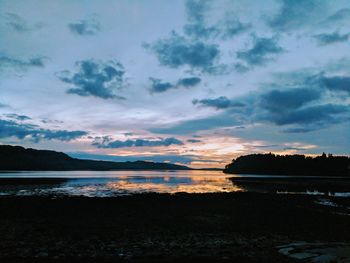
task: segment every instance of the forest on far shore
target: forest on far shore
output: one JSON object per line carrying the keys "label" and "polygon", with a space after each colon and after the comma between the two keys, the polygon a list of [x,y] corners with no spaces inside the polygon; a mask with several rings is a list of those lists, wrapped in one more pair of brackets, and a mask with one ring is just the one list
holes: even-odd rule
{"label": "forest on far shore", "polygon": [[350,179],[350,158],[346,156],[334,156],[331,154],[326,155],[325,153],[319,156],[313,157],[302,155],[277,155],[270,153],[266,154],[252,154],[238,157],[237,159],[233,159],[231,163],[227,165],[223,171],[224,173],[237,174],[248,174],[271,175],[292,175],[315,176],[349,176]]}

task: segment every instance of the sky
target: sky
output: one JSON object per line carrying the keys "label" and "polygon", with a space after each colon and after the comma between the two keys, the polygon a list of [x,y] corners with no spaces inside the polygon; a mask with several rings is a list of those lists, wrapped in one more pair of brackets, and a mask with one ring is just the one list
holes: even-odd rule
{"label": "sky", "polygon": [[103,0],[99,1],[77,0],[0,0],[0,143],[42,149],[61,151],[78,158],[123,161],[144,160],[184,164],[193,167],[222,167],[238,156],[253,153],[273,152],[279,154],[319,154],[323,152],[344,155],[350,155],[350,2],[346,0],[147,0]]}

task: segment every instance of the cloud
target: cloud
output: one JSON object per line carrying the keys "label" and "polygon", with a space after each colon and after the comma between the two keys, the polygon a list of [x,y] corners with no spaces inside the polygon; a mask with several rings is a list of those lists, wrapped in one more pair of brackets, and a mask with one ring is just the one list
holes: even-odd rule
{"label": "cloud", "polygon": [[225,109],[235,107],[244,107],[245,105],[244,103],[236,102],[238,101],[231,100],[224,96],[220,96],[220,97],[213,99],[204,99],[200,100],[196,99],[191,102],[195,105],[199,105],[208,107],[212,107],[218,109]]}
{"label": "cloud", "polygon": [[276,37],[268,38],[260,38],[253,35],[253,46],[250,48],[246,50],[236,52],[236,54],[237,58],[242,60],[246,62],[248,65],[253,66],[257,66],[266,64],[268,61],[273,60],[275,56],[285,51],[284,50],[284,49],[278,45]]}
{"label": "cloud", "polygon": [[31,31],[35,30],[40,29],[44,26],[43,25],[42,23],[36,23],[32,25],[28,24],[25,20],[18,15],[13,13],[6,13],[5,16],[6,21],[7,19],[6,25],[10,27],[14,30],[20,33],[28,32]]}
{"label": "cloud", "polygon": [[230,12],[226,12],[223,19],[215,22],[208,26],[208,17],[210,17],[210,11],[212,11],[212,4],[215,1],[205,0],[187,0],[185,5],[187,18],[187,22],[184,27],[184,33],[189,37],[196,39],[215,39],[219,38],[225,40],[247,31],[251,28],[250,24],[241,22],[239,18],[236,17],[236,15]]}
{"label": "cloud", "polygon": [[334,76],[332,77],[321,77],[320,80],[321,82],[325,87],[326,88],[333,91],[341,91],[348,92],[350,95],[350,76]]}
{"label": "cloud", "polygon": [[180,87],[183,87],[188,88],[193,87],[197,85],[201,82],[201,79],[197,77],[190,77],[186,78],[182,78],[178,80],[176,84],[173,84],[169,82],[165,82],[160,79],[154,78],[149,78],[151,82],[151,86],[150,91],[152,93],[158,93],[165,92],[171,89],[176,89]]}
{"label": "cloud", "polygon": [[207,16],[211,6],[210,7],[211,0],[187,0],[185,5],[187,18],[187,23],[184,27],[184,31],[187,36],[195,38],[202,38],[207,39],[205,38],[215,37],[219,33],[217,28],[213,26],[206,26],[206,16]]}
{"label": "cloud", "polygon": [[161,65],[167,66],[171,68],[177,68],[185,66],[205,72],[210,73],[216,65],[215,63],[219,57],[220,53],[219,46],[212,44],[207,44],[201,41],[192,41],[180,36],[174,32],[172,32],[171,36],[165,39],[161,39],[152,44],[144,44],[145,48],[151,50],[157,57]]}
{"label": "cloud", "polygon": [[198,143],[203,141],[196,139],[195,139],[188,139],[187,142],[192,143]]}
{"label": "cloud", "polygon": [[324,15],[325,6],[327,2],[322,0],[280,0],[281,5],[278,11],[272,18],[267,21],[269,26],[275,30],[280,31],[287,31],[294,30],[306,27],[310,24],[315,24],[321,17],[323,13]]}
{"label": "cloud", "polygon": [[59,79],[64,82],[75,86],[67,90],[67,93],[71,94],[75,94],[81,96],[91,96],[98,97],[104,99],[123,99],[123,97],[115,95],[115,90],[123,87],[125,70],[121,63],[117,62],[118,61],[99,62],[92,60],[84,60],[76,63],[76,65],[78,68],[78,72],[73,74],[68,71],[63,71],[58,74]]}
{"label": "cloud", "polygon": [[338,32],[334,32],[329,34],[325,33],[312,36],[317,40],[320,45],[327,45],[344,42],[347,42],[350,34],[341,34]]}
{"label": "cloud", "polygon": [[260,106],[264,109],[268,110],[270,112],[279,114],[286,111],[296,109],[301,107],[310,102],[317,100],[321,97],[321,92],[319,89],[307,88],[291,88],[293,89],[272,90],[265,93],[261,95],[260,100]]}
{"label": "cloud", "polygon": [[28,138],[34,142],[38,142],[42,140],[51,140],[68,141],[76,139],[88,134],[84,131],[77,131],[57,130],[43,129],[38,126],[33,124],[23,123],[18,123],[12,120],[6,120],[0,119],[0,138],[5,138],[14,137],[18,139],[23,139]]}
{"label": "cloud", "polygon": [[306,125],[306,127],[311,126],[317,127],[318,126],[322,127],[326,123],[336,123],[343,120],[342,118],[337,119],[337,115],[342,114],[349,113],[350,107],[345,105],[329,104],[325,104],[323,105],[319,105],[311,106],[291,111],[279,114],[271,115],[269,120],[278,125],[284,125],[295,124]]}
{"label": "cloud", "polygon": [[[292,88],[276,89],[247,94],[243,96],[232,99],[223,96],[213,99],[194,100],[192,104],[224,110],[219,114],[206,118],[184,121],[169,127],[151,129],[152,132],[164,134],[189,134],[200,131],[226,127],[231,127],[239,125],[247,125],[263,123],[271,123],[277,126],[288,126],[281,132],[296,133],[307,132],[324,128],[337,123],[350,120],[347,116],[350,110],[350,105],[327,103],[327,99],[319,82],[315,82],[302,88],[300,82],[297,86]],[[346,86],[338,85],[336,88],[342,90]]]}
{"label": "cloud", "polygon": [[350,8],[344,8],[342,9],[341,9],[336,12],[328,17],[324,22],[324,24],[328,24],[331,23],[331,24],[345,21],[349,21],[350,17]]}
{"label": "cloud", "polygon": [[67,24],[71,32],[78,35],[83,36],[89,36],[97,34],[100,30],[100,26],[99,22],[94,19],[90,19],[86,20],[80,20],[79,22]]}
{"label": "cloud", "polygon": [[197,77],[191,77],[187,78],[183,78],[178,80],[177,85],[179,86],[190,87],[198,85],[201,82],[201,78]]}
{"label": "cloud", "polygon": [[233,15],[231,14],[227,14],[226,19],[222,22],[222,26],[221,33],[223,39],[228,39],[245,32],[251,29],[252,25],[248,23],[243,23],[237,18]]}
{"label": "cloud", "polygon": [[162,80],[154,78],[150,78],[151,84],[151,90],[150,88],[151,93],[159,93],[167,91],[167,90],[175,88],[176,87],[172,84],[168,82],[163,82]]}
{"label": "cloud", "polygon": [[31,118],[25,115],[20,115],[13,113],[9,114],[4,115],[8,118],[18,120],[20,121],[31,120]]}
{"label": "cloud", "polygon": [[21,59],[3,54],[0,53],[0,71],[2,67],[3,68],[13,68],[21,70],[26,70],[33,67],[44,67],[45,63],[45,58],[43,57],[34,57],[27,59]]}
{"label": "cloud", "polygon": [[116,141],[105,140],[101,142],[99,141],[93,142],[92,146],[93,145],[99,148],[114,148],[135,147],[155,147],[162,146],[179,145],[183,145],[183,142],[175,138],[171,137],[169,138],[159,139],[155,140],[139,139],[129,139],[125,141],[115,140]]}
{"label": "cloud", "polygon": [[236,120],[231,114],[225,112],[212,116],[198,119],[188,120],[167,127],[153,128],[149,130],[154,133],[163,134],[191,134],[195,133],[199,131],[215,129],[216,128],[229,127],[239,125],[240,121]]}

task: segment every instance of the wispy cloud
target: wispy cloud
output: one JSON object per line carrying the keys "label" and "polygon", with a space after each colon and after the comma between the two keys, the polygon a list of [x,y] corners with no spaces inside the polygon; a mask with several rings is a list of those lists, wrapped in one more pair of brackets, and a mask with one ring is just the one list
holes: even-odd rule
{"label": "wispy cloud", "polygon": [[200,99],[202,100],[195,99],[191,102],[195,105],[199,105],[201,106],[212,107],[218,109],[224,109],[236,107],[244,107],[245,105],[246,104],[233,100],[231,100],[224,96],[221,96],[216,98],[210,99]]}
{"label": "wispy cloud", "polygon": [[341,34],[338,32],[334,32],[332,33],[326,33],[314,35],[314,37],[318,42],[321,45],[327,45],[344,42],[347,42],[349,39],[350,34],[349,33],[345,34]]}
{"label": "wispy cloud", "polygon": [[175,84],[173,84],[169,82],[165,82],[160,79],[154,78],[150,78],[151,84],[150,92],[153,93],[161,93],[167,91],[171,89],[177,89],[181,87],[189,88],[192,87],[196,86],[201,82],[201,78],[197,77],[185,77],[187,78],[182,78],[178,80]]}
{"label": "wispy cloud", "polygon": [[153,140],[145,139],[129,139],[125,141],[115,140],[110,140],[97,141],[93,143],[93,145],[99,148],[114,148],[135,147],[157,147],[162,146],[179,145],[183,145],[183,142],[175,138],[171,137],[169,138],[157,139]]}
{"label": "wispy cloud", "polygon": [[22,33],[28,32],[40,29],[44,26],[44,24],[39,22],[32,24],[28,23],[27,21],[17,14],[13,13],[6,13],[5,16],[6,21],[6,25],[13,29],[13,30],[17,32]]}
{"label": "wispy cloud", "polygon": [[10,68],[20,70],[26,70],[30,68],[40,68],[45,66],[45,62],[46,58],[44,57],[34,57],[27,59],[19,58],[0,53],[0,71],[1,69]]}
{"label": "wispy cloud", "polygon": [[87,132],[78,130],[74,131],[62,130],[57,130],[45,129],[38,126],[34,124],[27,123],[17,122],[13,120],[8,120],[0,119],[0,138],[9,138],[14,137],[21,140],[27,138],[32,141],[37,142],[44,140],[51,140],[68,141],[76,139],[81,137],[87,135]]}
{"label": "wispy cloud", "polygon": [[81,20],[77,22],[68,24],[68,26],[71,32],[78,35],[83,36],[89,36],[97,34],[101,29],[100,27],[100,23],[95,19],[91,18],[92,19],[87,19]]}
{"label": "wispy cloud", "polygon": [[284,50],[278,43],[277,37],[268,38],[262,37],[257,37],[253,34],[253,43],[251,47],[245,50],[239,51],[236,54],[237,58],[246,62],[250,66],[258,66],[266,64],[269,61],[273,60],[275,57],[277,55],[284,52]]}
{"label": "wispy cloud", "polygon": [[280,8],[276,14],[271,18],[267,19],[268,21],[268,25],[273,29],[279,31],[286,31],[295,30],[307,27],[311,24],[317,24],[323,17],[324,11],[328,1],[316,0],[309,0],[305,1],[301,0],[280,0]]}

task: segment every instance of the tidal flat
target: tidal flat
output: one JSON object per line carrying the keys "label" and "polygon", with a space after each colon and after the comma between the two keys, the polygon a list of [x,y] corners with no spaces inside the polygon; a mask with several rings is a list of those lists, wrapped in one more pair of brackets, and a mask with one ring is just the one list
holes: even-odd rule
{"label": "tidal flat", "polygon": [[124,196],[101,198],[62,196],[0,196],[0,262],[165,262],[210,262],[214,261],[233,262],[315,262],[319,259],[345,260],[349,258],[350,222],[350,198],[329,196],[236,192],[232,193],[217,193],[195,194],[182,193],[172,194],[139,194]]}

